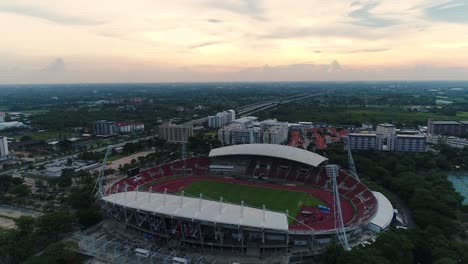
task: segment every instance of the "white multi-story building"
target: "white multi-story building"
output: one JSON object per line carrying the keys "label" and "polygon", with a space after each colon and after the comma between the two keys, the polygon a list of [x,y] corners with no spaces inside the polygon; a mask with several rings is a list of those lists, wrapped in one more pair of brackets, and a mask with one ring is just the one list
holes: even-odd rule
{"label": "white multi-story building", "polygon": [[393,141],[393,146],[390,150],[391,150],[399,152],[425,152],[426,150],[426,137],[423,135],[404,135],[399,134],[391,136],[394,140]]}
{"label": "white multi-story building", "polygon": [[381,150],[382,148],[382,141],[383,136],[381,135],[376,134],[354,133],[349,133],[348,136],[350,148],[353,150]]}
{"label": "white multi-story building", "polygon": [[[403,135],[397,134],[385,136],[381,134],[368,134],[350,133],[348,135],[350,147],[353,150],[384,150],[400,152],[422,152],[426,151],[426,137],[423,135]],[[386,138],[386,145],[385,143]]]}
{"label": "white multi-story building", "polygon": [[234,110],[231,109],[231,110],[220,112],[213,116],[208,116],[208,126],[211,128],[218,128],[222,127],[227,124],[235,120],[236,115]]}
{"label": "white multi-story building", "polygon": [[382,124],[378,124],[376,128],[376,134],[384,135],[386,138],[388,135],[392,135],[396,134],[396,129],[395,125],[390,124],[386,123]]}
{"label": "white multi-story building", "polygon": [[269,119],[261,122],[260,121],[260,126],[262,133],[262,143],[273,144],[282,144],[287,140],[288,136],[288,123],[286,122],[279,122],[275,119]]}
{"label": "white multi-story building", "polygon": [[428,135],[425,142],[433,144],[438,144],[443,143],[456,148],[461,148],[468,147],[468,139],[451,136],[446,137],[448,136],[432,135]]}
{"label": "white multi-story building", "polygon": [[251,125],[247,126],[245,124],[239,123],[234,122],[234,123],[229,124],[218,130],[218,140],[227,145],[240,144],[246,144],[259,143],[260,133],[260,128]]}
{"label": "white multi-story building", "polygon": [[287,140],[288,134],[288,130],[286,125],[286,129],[282,126],[275,126],[267,129],[262,132],[262,135],[263,139],[262,143],[271,144],[282,144]]}
{"label": "white multi-story building", "polygon": [[136,123],[120,122],[116,122],[114,125],[118,133],[129,133],[139,131],[144,131],[144,124],[142,123]]}
{"label": "white multi-story building", "polygon": [[257,118],[255,117],[245,117],[238,119],[218,130],[218,140],[226,145],[239,144],[266,143],[271,144],[282,144],[287,140],[288,134],[288,123],[283,122],[279,122],[275,119],[267,120],[260,122],[256,122]]}
{"label": "white multi-story building", "polygon": [[3,159],[7,158],[7,157],[9,154],[8,146],[7,137],[0,136],[0,160]]}

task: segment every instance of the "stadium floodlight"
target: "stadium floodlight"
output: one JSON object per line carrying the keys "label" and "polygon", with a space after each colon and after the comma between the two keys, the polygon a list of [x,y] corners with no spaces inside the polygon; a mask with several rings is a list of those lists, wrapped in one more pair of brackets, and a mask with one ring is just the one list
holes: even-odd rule
{"label": "stadium floodlight", "polygon": [[104,196],[103,185],[103,181],[105,176],[105,172],[107,163],[107,160],[112,150],[113,146],[111,145],[110,144],[107,148],[102,164],[101,171],[96,181],[96,183],[93,190],[93,193],[95,193],[95,196],[98,200]]}
{"label": "stadium floodlight", "polygon": [[353,159],[348,136],[347,136],[343,138],[346,146],[348,159],[349,171],[352,176],[359,181],[360,181]]}
{"label": "stadium floodlight", "polygon": [[336,177],[337,179],[339,171],[338,165],[326,165],[326,172],[329,177],[332,178],[333,187],[334,207],[334,217],[335,229],[337,233],[337,237],[345,250],[350,250],[345,229],[344,224],[341,208],[339,193]]}

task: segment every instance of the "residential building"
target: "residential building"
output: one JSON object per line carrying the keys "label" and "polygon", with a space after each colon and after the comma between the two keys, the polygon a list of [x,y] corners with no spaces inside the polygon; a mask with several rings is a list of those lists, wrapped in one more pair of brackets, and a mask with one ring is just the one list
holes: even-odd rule
{"label": "residential building", "polygon": [[423,135],[412,135],[396,134],[390,135],[386,137],[381,134],[370,134],[350,133],[348,135],[350,147],[353,150],[383,150],[401,152],[422,152],[426,151],[426,137]]}
{"label": "residential building", "polygon": [[376,134],[383,135],[386,137],[389,135],[393,135],[396,134],[396,129],[395,125],[386,123],[382,123],[384,124],[378,124],[376,128]]}
{"label": "residential building", "polygon": [[454,121],[433,121],[432,119],[428,119],[427,128],[427,130],[428,134],[435,135],[455,136],[457,137],[462,136],[462,131],[468,130],[468,127],[464,123],[468,124],[467,120],[462,122]]}
{"label": "residential building", "polygon": [[279,122],[275,119],[270,119],[260,122],[260,126],[262,135],[262,142],[260,143],[275,144],[281,144],[285,143],[288,137],[288,123],[286,122]]}
{"label": "residential building", "polygon": [[279,125],[280,126],[275,126],[265,129],[267,130],[262,131],[262,143],[271,144],[283,144],[287,140],[288,134],[288,128],[286,124],[286,127]]}
{"label": "residential building", "polygon": [[256,122],[257,118],[255,117],[245,117],[238,119],[218,130],[218,140],[226,145],[237,144],[266,143],[269,144],[282,144],[287,140],[288,134],[288,123],[284,122],[279,122],[275,119],[266,120],[261,122]]}
{"label": "residential building", "polygon": [[159,129],[159,138],[167,141],[171,143],[184,143],[188,142],[189,137],[193,136],[193,128],[192,126],[182,125],[178,125],[168,122],[159,126],[158,131]]}
{"label": "residential building", "polygon": [[98,120],[100,121],[95,121],[93,125],[94,130],[94,134],[98,136],[110,136],[114,135],[118,133],[118,131],[116,127],[114,122],[103,120]]}
{"label": "residential building", "polygon": [[114,125],[117,133],[129,133],[139,131],[144,131],[144,124],[142,123],[137,123],[119,122],[115,122]]}
{"label": "residential building", "polygon": [[0,160],[5,159],[9,154],[7,138],[8,137],[0,136]]}
{"label": "residential building", "polygon": [[356,133],[349,133],[348,136],[348,143],[350,146],[351,150],[381,150],[382,148],[382,142],[383,136],[381,135],[376,134]]}
{"label": "residential building", "polygon": [[430,135],[428,136],[427,137],[427,143],[434,144],[438,144],[443,143],[456,148],[461,148],[468,147],[468,139],[450,136]]}
{"label": "residential building", "polygon": [[461,125],[461,131],[460,136],[463,137],[468,137],[468,121],[460,121]]}
{"label": "residential building", "polygon": [[398,134],[391,137],[395,138],[394,139],[393,146],[393,151],[400,152],[425,152],[426,150],[426,137],[423,135],[406,135]]}
{"label": "residential building", "polygon": [[239,144],[245,144],[260,143],[260,127],[255,127],[251,125],[246,125],[242,123],[233,122],[229,124],[218,130],[218,140],[222,142],[222,143],[226,145]]}
{"label": "residential building", "polygon": [[231,109],[231,110],[220,112],[213,116],[208,116],[208,126],[211,128],[220,128],[229,123],[235,120],[235,111]]}

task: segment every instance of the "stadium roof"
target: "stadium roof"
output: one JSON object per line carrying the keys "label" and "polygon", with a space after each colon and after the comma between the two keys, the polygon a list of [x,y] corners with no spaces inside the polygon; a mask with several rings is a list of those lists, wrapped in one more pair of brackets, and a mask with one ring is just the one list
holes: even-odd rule
{"label": "stadium roof", "polygon": [[126,207],[160,214],[188,219],[232,225],[286,231],[288,230],[288,220],[286,214],[244,206],[202,199],[197,198],[185,197],[169,194],[131,191],[132,192],[123,192],[109,195],[102,198],[104,201]]}
{"label": "stadium roof", "polygon": [[391,203],[382,193],[378,192],[373,192],[373,193],[376,198],[378,205],[378,209],[375,215],[370,221],[370,223],[380,227],[381,230],[385,229],[390,225],[393,218],[394,213],[394,209]]}
{"label": "stadium roof", "polygon": [[281,145],[273,144],[244,144],[240,145],[236,145],[218,148],[211,150],[208,157],[226,156],[235,155],[243,155],[266,156],[278,158],[286,159],[302,163],[316,167],[328,159],[315,153],[299,148]]}

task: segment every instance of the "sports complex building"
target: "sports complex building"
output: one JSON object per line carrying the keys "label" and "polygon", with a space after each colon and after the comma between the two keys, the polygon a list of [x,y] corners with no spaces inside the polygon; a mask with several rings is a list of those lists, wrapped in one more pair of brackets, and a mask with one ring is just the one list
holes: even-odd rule
{"label": "sports complex building", "polygon": [[327,165],[327,158],[305,150],[288,146],[268,144],[244,144],[213,149],[208,156],[199,156],[171,162],[140,171],[138,175],[123,178],[111,184],[102,192],[99,200],[102,207],[109,216],[126,223],[127,227],[141,232],[156,243],[169,243],[175,241],[180,245],[188,245],[206,250],[212,249],[221,250],[226,249],[246,253],[250,250],[256,250],[262,254],[297,252],[312,252],[319,253],[329,244],[335,242],[348,246],[356,245],[364,231],[381,232],[391,225],[393,217],[393,207],[384,195],[372,191],[351,174],[335,165]]}

